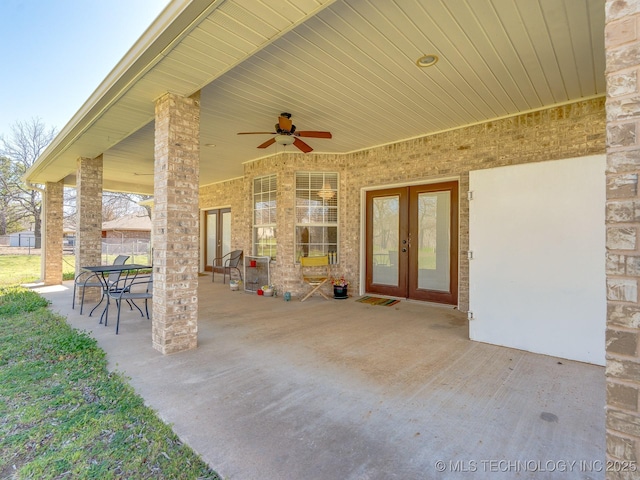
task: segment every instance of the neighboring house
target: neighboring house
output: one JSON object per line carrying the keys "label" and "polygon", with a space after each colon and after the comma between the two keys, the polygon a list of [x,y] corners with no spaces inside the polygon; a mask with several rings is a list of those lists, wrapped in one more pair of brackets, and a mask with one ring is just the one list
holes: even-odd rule
{"label": "neighboring house", "polygon": [[150,218],[144,214],[144,216],[133,214],[121,217],[107,222],[103,222],[102,227],[102,238],[108,243],[124,243],[138,241],[142,241],[149,242],[151,237],[152,224]]}
{"label": "neighboring house", "polygon": [[280,9],[259,1],[172,1],[25,175],[26,180],[45,186],[47,239],[44,278],[48,284],[61,281],[58,263],[63,184],[77,186],[79,241],[85,245],[78,265],[98,262],[101,189],[154,195],[153,230],[155,283],[154,295],[163,308],[153,312],[153,346],[168,354],[197,346],[197,273],[207,269],[212,259],[232,249],[271,258],[271,282],[281,291],[301,292],[299,256],[331,254],[334,273],[348,277],[356,294],[370,293],[438,303],[469,312],[471,339],[600,364],[608,362],[609,456],[632,459],[640,437],[633,424],[638,422],[640,343],[637,237],[640,220],[636,214],[640,146],[637,141],[637,84],[639,3],[601,0],[538,2],[450,1],[344,1],[284,2]]}
{"label": "neighboring house", "polygon": [[[113,243],[150,242],[152,226],[151,219],[145,215],[130,214],[107,222],[103,222],[101,235],[104,242],[109,243]],[[63,244],[66,248],[75,246],[76,238],[76,229],[65,225],[63,233]]]}

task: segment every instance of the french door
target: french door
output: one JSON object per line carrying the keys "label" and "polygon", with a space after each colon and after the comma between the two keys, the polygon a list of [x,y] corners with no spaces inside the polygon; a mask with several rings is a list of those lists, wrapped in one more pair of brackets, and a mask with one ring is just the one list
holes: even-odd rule
{"label": "french door", "polygon": [[231,211],[229,207],[224,209],[218,209],[210,210],[205,212],[205,227],[206,231],[205,256],[206,260],[205,265],[205,271],[212,271],[213,259],[220,258],[230,252],[231,248]]}
{"label": "french door", "polygon": [[366,292],[455,305],[458,299],[458,182],[432,184],[395,188],[366,192]]}

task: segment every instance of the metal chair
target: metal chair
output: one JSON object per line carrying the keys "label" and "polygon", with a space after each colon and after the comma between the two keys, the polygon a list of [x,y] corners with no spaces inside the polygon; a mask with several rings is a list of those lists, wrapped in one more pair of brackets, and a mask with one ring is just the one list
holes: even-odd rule
{"label": "metal chair", "polygon": [[300,259],[302,280],[306,284],[313,288],[300,300],[304,301],[316,292],[326,299],[329,299],[320,288],[330,280],[330,273],[329,258],[326,254],[325,256],[307,257],[301,257]]}
{"label": "metal chair", "polygon": [[[118,311],[117,312],[116,333],[118,335],[122,300],[127,301],[130,305],[133,304],[138,310],[143,317],[144,315],[139,307],[135,304],[135,300],[140,300],[144,299],[145,303],[145,308],[146,318],[149,319],[148,300],[153,298],[153,273],[146,278],[138,277],[131,281],[128,279],[121,279],[110,287],[107,292],[108,298],[113,298],[116,302]],[[105,313],[105,326],[107,325],[108,319],[108,311],[110,302],[108,301]]]}
{"label": "metal chair", "polygon": [[219,273],[223,273],[223,283],[226,283],[226,277],[228,273],[231,280],[231,269],[236,270],[242,281],[243,277],[239,265],[243,256],[243,250],[234,250],[221,257],[215,258],[212,264],[212,281],[213,283],[216,271]]}
{"label": "metal chair", "polygon": [[[101,289],[102,293],[100,301],[91,311],[89,316],[103,300],[105,295],[105,283],[98,277],[96,273],[85,271],[76,276],[74,280],[74,285],[72,303],[72,309],[75,309],[76,289],[78,288],[82,288],[81,304],[80,313],[81,315],[83,312],[84,301],[86,288],[94,287],[98,287]],[[130,256],[126,255],[118,255],[112,265],[124,265]],[[108,284],[115,282],[120,278],[120,272],[116,272],[111,274],[110,274],[106,280]]]}

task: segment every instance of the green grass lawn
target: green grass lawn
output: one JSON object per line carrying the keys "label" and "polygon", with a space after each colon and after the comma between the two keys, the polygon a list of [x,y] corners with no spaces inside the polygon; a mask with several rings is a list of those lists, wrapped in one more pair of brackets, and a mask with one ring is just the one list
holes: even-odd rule
{"label": "green grass lawn", "polygon": [[0,478],[20,478],[55,479],[69,478],[96,479],[216,479],[220,478],[149,409],[121,375],[107,371],[105,354],[88,334],[72,329],[61,316],[53,314],[47,307],[47,301],[35,292],[17,287],[0,287]]}
{"label": "green grass lawn", "polygon": [[[41,255],[0,255],[0,286],[13,285],[32,282],[40,279],[41,273]],[[65,255],[63,258],[63,279],[69,279],[74,278],[75,255]]]}

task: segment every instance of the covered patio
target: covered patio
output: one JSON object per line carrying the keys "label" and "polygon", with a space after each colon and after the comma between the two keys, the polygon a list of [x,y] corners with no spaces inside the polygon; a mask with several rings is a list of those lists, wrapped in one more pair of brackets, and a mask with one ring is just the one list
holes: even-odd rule
{"label": "covered patio", "polygon": [[365,479],[469,478],[469,471],[483,479],[499,473],[508,478],[573,478],[604,479],[604,428],[605,379],[602,367],[470,341],[466,316],[454,308],[404,301],[389,307],[359,304],[354,297],[340,301],[312,297],[304,303],[237,292],[205,275],[199,281],[198,348],[175,355],[159,355],[149,342],[151,322],[124,308],[119,335],[115,336],[115,313],[106,328],[97,319],[71,310],[71,284],[40,288],[54,310],[67,316],[72,326],[91,332],[108,355],[109,367],[130,377],[132,385],[174,430],[226,479],[286,479],[317,478]]}
{"label": "covered patio", "polygon": [[[640,254],[638,205],[640,8],[637,1],[611,0],[506,2],[501,0],[451,1],[324,0],[269,2],[262,0],[172,0],[23,177],[25,182],[44,191],[43,282],[53,286],[62,282],[63,190],[74,186],[77,198],[76,271],[101,262],[101,195],[104,190],[153,195],[154,321],[124,324],[121,337],[72,314],[70,320],[94,329],[115,363],[133,377],[138,389],[213,464],[234,476],[309,478],[328,475],[352,478],[426,476],[438,451],[461,471],[484,459],[597,461],[603,456],[634,469],[640,454]],[[232,248],[268,259],[270,275],[264,283],[299,295],[301,255],[332,255],[335,275],[345,275],[356,294],[382,294],[403,299],[398,308],[368,307],[349,301],[316,309],[317,301],[296,305],[239,295],[232,298],[198,276]],[[601,365],[597,367],[469,341],[468,338]],[[381,253],[394,265],[394,281],[376,278]],[[449,308],[412,304],[424,294],[426,300],[448,304]],[[460,311],[471,319],[468,333]]]}

